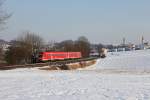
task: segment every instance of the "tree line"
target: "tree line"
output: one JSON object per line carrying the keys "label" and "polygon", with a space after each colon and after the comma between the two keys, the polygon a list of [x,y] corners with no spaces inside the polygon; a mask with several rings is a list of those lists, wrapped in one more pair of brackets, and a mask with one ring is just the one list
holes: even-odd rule
{"label": "tree line", "polygon": [[25,32],[21,35],[15,39],[11,41],[11,45],[9,46],[7,51],[5,53],[5,60],[6,60],[8,64],[19,64],[32,63],[37,61],[32,61],[36,58],[34,57],[38,58],[38,56],[39,52],[50,51],[55,51],[72,52],[81,52],[83,58],[84,57],[88,57],[90,52],[90,43],[86,37],[82,36],[80,37],[76,40],[75,41],[71,40],[67,40],[57,43],[59,42],[52,44],[54,45],[48,48],[48,44],[44,43],[44,42],[43,38],[36,34],[28,31],[29,32]]}
{"label": "tree line", "polygon": [[84,36],[80,36],[77,40],[73,41],[74,40],[65,40],[59,43],[53,43],[53,46],[50,46],[53,48],[49,48],[45,51],[57,51],[72,52],[81,52],[82,53],[82,57],[88,57],[90,52],[90,43],[86,37]]}

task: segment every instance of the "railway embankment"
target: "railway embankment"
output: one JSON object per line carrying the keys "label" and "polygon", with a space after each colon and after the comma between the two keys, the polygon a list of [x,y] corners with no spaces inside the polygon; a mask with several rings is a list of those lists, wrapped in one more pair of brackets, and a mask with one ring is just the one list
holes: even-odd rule
{"label": "railway embankment", "polygon": [[36,67],[42,70],[72,70],[80,68],[84,68],[92,65],[95,64],[97,58],[83,58],[85,59],[71,60],[57,61],[53,62],[41,63],[30,64],[18,65],[0,65],[0,70],[9,70],[19,68],[32,68]]}
{"label": "railway embankment", "polygon": [[85,68],[95,64],[96,63],[96,59],[92,60],[86,61],[84,61],[72,63],[59,65],[46,66],[38,69],[42,70],[75,70],[81,68]]}

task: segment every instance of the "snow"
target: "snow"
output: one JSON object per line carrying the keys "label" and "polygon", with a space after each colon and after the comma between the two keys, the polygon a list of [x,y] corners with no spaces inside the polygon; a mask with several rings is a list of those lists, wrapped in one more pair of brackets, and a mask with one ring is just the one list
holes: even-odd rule
{"label": "snow", "polygon": [[139,99],[142,100],[149,100],[150,98],[150,75],[146,75],[126,74],[119,74],[111,73],[109,74],[104,72],[100,73],[97,71],[53,71],[51,72],[39,71],[32,69],[21,69],[22,70],[17,70],[1,72],[0,75],[1,82],[0,83],[0,99],[3,100],[50,100],[48,99],[57,100],[94,100],[127,100],[125,99],[130,100],[129,98],[134,98],[133,100]]}
{"label": "snow", "polygon": [[149,70],[150,68],[150,50],[138,50],[140,51],[120,52],[109,53],[109,55],[106,59],[102,59],[100,63],[99,61],[99,65],[98,67],[105,69],[123,69],[138,70]]}
{"label": "snow", "polygon": [[96,64],[84,69],[75,70],[69,71],[46,71],[40,70],[36,68],[29,68],[19,69],[0,71],[0,100],[150,100],[150,76],[149,67],[150,63],[147,61],[150,61],[150,50],[140,51],[124,52],[109,54],[107,58],[103,59],[98,59]]}

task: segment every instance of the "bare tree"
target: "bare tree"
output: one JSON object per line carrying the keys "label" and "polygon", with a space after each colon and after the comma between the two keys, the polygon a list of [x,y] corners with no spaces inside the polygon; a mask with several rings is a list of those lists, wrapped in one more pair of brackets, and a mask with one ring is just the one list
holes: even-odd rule
{"label": "bare tree", "polygon": [[34,33],[27,31],[29,32],[24,32],[22,35],[17,38],[15,44],[12,45],[6,53],[6,57],[5,57],[7,62],[11,64],[18,64],[27,63],[31,63],[33,59],[33,57],[35,57],[34,59],[36,58],[36,54],[39,52],[42,47],[43,43],[43,39],[38,35],[37,35]]}
{"label": "bare tree", "polygon": [[23,34],[20,34],[22,35],[17,38],[17,41],[20,41],[25,44],[29,46],[30,46],[30,48],[32,52],[32,53],[37,52],[42,48],[43,44],[44,43],[42,38],[38,35],[33,32],[27,31],[25,32],[23,32]]}
{"label": "bare tree", "polygon": [[81,52],[83,57],[88,57],[90,52],[90,43],[86,37],[82,36],[80,37],[75,41],[69,40],[67,40],[63,41],[58,44],[57,47],[60,51],[72,52],[76,51],[74,52]]}
{"label": "bare tree", "polygon": [[75,41],[75,46],[74,47],[76,51],[80,51],[81,52],[83,57],[89,57],[90,49],[90,43],[86,37],[82,36],[81,37],[80,36],[76,42]]}
{"label": "bare tree", "polygon": [[2,58],[2,48],[0,46],[0,61]]}
{"label": "bare tree", "polygon": [[31,55],[30,52],[26,51],[26,48],[23,46],[18,46],[19,42],[18,42],[17,46],[15,45],[14,47],[14,45],[9,47],[8,50],[7,52],[6,50],[5,56],[5,60],[6,60],[8,64],[21,64],[25,63],[26,60],[29,55]]}
{"label": "bare tree", "polygon": [[80,41],[84,42],[89,43],[88,39],[84,36],[80,36],[78,39],[78,41]]}
{"label": "bare tree", "polygon": [[64,40],[66,41],[61,41],[63,42],[59,43],[59,47],[61,50],[62,51],[69,52],[74,51],[74,41],[70,40]]}
{"label": "bare tree", "polygon": [[9,14],[3,9],[3,5],[5,1],[6,0],[0,0],[0,29],[1,31],[4,27],[2,26],[7,22],[8,18],[11,18],[9,17],[13,14]]}

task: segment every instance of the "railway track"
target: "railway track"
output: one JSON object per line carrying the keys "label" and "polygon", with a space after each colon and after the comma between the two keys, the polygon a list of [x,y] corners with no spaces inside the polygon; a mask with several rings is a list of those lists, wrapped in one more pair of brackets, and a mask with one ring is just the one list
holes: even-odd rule
{"label": "railway track", "polygon": [[75,63],[80,62],[81,63],[85,61],[88,61],[98,59],[97,57],[93,57],[89,58],[85,58],[70,60],[56,61],[51,61],[44,63],[39,63],[31,64],[17,65],[3,66],[0,67],[0,70],[6,70],[18,68],[28,68],[39,67],[48,66],[55,65],[59,65],[59,66],[71,63]]}

